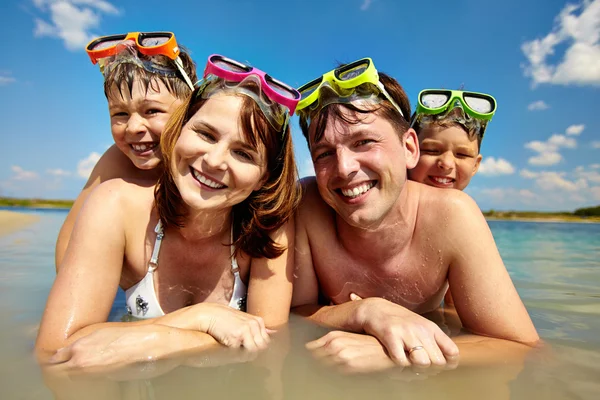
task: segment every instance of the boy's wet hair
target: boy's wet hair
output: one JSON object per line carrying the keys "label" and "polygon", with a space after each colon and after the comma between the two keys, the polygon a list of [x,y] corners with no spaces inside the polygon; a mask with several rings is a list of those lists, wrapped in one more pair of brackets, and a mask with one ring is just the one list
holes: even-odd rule
{"label": "boy's wet hair", "polygon": [[459,107],[455,107],[443,116],[443,118],[430,118],[423,120],[417,120],[413,125],[418,137],[424,129],[445,129],[453,127],[459,128],[463,130],[471,141],[477,140],[478,152],[479,154],[482,140],[482,136],[480,133],[480,127],[469,127],[457,120],[458,119],[464,119],[464,112]]}
{"label": "boy's wet hair", "polygon": [[[122,99],[125,95],[131,96],[133,85],[137,78],[138,82],[146,93],[150,87],[155,91],[159,88],[155,85],[159,81],[163,83],[171,94],[177,98],[183,100],[187,98],[191,92],[190,88],[172,60],[165,56],[161,55],[153,56],[159,58],[161,62],[172,65],[174,70],[177,71],[176,75],[168,76],[149,71],[133,63],[122,63],[117,65],[112,68],[105,74],[104,87],[104,93],[107,98],[115,93],[115,87]],[[178,57],[182,60],[183,68],[193,83],[197,81],[196,68],[195,64],[186,50],[180,47],[181,51]],[[123,93],[124,88],[127,88],[128,93]],[[138,54],[139,58],[144,57],[142,54]]]}

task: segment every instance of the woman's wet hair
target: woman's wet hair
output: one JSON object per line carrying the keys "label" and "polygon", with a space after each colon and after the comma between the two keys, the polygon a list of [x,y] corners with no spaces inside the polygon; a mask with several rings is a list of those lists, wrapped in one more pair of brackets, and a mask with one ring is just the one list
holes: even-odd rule
{"label": "woman's wet hair", "polygon": [[[239,121],[243,137],[251,146],[265,152],[267,178],[261,188],[251,193],[248,198],[233,207],[234,242],[236,253],[240,250],[255,258],[276,258],[286,250],[275,243],[270,235],[282,227],[292,218],[300,199],[300,187],[297,181],[298,177],[294,155],[291,133],[289,124],[283,134],[272,127],[255,101],[246,95],[231,93],[230,95],[241,96],[242,103]],[[183,227],[186,219],[186,208],[173,179],[172,164],[173,150],[184,126],[209,99],[204,99],[195,91],[190,98],[173,113],[163,133],[161,140],[161,147],[165,169],[155,189],[155,203],[161,220],[166,229],[170,226]]]}
{"label": "woman's wet hair", "polygon": [[[162,82],[170,93],[177,98],[183,100],[187,98],[191,92],[191,89],[172,60],[165,56],[161,55],[157,55],[152,58],[166,65],[171,65],[176,73],[175,75],[163,75],[157,72],[151,72],[133,63],[121,63],[111,68],[105,73],[104,88],[105,97],[115,96],[115,88],[123,99],[126,96],[131,97],[134,81],[142,85],[142,88],[146,93],[150,87],[155,91],[158,91],[157,82]],[[193,82],[197,82],[196,66],[186,49],[180,48],[181,50],[179,57],[188,76]],[[140,58],[146,57],[139,53],[137,53]],[[126,88],[128,93],[123,93]]]}
{"label": "woman's wet hair", "polygon": [[[315,111],[299,112],[300,125],[302,132],[310,148],[309,132],[314,129],[313,144],[321,140],[330,118],[343,121],[349,124],[357,124],[362,122],[370,113],[376,113],[385,119],[389,121],[396,131],[400,139],[410,126],[409,121],[400,114],[393,104],[380,94],[381,101],[377,103],[371,104],[367,108],[358,106],[352,103],[333,103]],[[411,108],[409,99],[401,85],[395,79],[384,73],[379,72],[379,79],[388,93],[399,106],[405,116],[409,116]],[[353,112],[349,113],[344,113],[344,109]]]}

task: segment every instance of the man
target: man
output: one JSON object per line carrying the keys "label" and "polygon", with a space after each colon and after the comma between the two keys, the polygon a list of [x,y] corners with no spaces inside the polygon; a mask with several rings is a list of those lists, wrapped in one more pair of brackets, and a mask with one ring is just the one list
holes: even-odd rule
{"label": "man", "polygon": [[[309,146],[317,177],[304,180],[304,197],[296,219],[296,277],[293,304],[298,312],[317,322],[340,330],[367,333],[372,336],[333,332],[308,346],[337,363],[372,364],[373,370],[395,365],[443,365],[456,359],[460,348],[461,362],[478,361],[483,348],[487,349],[485,356],[522,353],[540,339],[506,271],[488,226],[476,203],[467,195],[459,191],[438,189],[407,180],[407,170],[415,166],[419,158],[418,139],[404,116],[410,115],[409,102],[401,86],[393,79],[376,71],[370,58],[339,67],[300,88],[303,98],[298,107],[301,126]],[[433,310],[439,306],[448,286],[452,289],[457,314],[465,328],[477,335],[451,341],[438,326],[419,315]],[[319,291],[333,306],[318,306]]]}

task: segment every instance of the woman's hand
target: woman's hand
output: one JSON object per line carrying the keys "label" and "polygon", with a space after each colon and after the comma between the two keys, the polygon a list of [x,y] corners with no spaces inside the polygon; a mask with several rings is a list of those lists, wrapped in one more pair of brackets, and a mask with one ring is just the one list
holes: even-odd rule
{"label": "woman's hand", "polygon": [[420,367],[443,366],[457,363],[459,352],[457,346],[436,324],[417,314],[389,301],[378,298],[370,298],[363,300],[353,293],[350,300],[363,302],[360,312],[364,331],[378,339],[386,349],[391,359],[397,364],[405,367],[411,365]]}
{"label": "woman's hand", "polygon": [[247,350],[252,351],[262,350],[267,347],[270,340],[266,327],[262,318],[247,313],[232,309],[228,306],[212,303],[201,303],[196,305],[189,307],[186,314],[192,313],[191,317],[197,322],[197,329],[210,335],[221,344],[228,347],[235,348],[242,347]]}

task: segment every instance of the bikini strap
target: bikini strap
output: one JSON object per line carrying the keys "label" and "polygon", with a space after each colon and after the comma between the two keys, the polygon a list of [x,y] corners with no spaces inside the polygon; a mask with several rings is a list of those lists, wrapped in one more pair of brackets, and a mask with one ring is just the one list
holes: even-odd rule
{"label": "bikini strap", "polygon": [[160,249],[161,244],[164,236],[164,231],[160,218],[154,230],[157,235],[156,236],[155,242],[152,254],[148,264],[148,269],[150,272],[154,272],[158,266],[158,260]]}
{"label": "bikini strap", "polygon": [[239,276],[239,269],[236,258],[234,257],[235,249],[234,243],[233,240],[234,237],[233,232],[233,225],[232,223],[231,230],[231,243],[230,247],[231,251],[231,256],[232,262],[231,260],[232,273]]}

